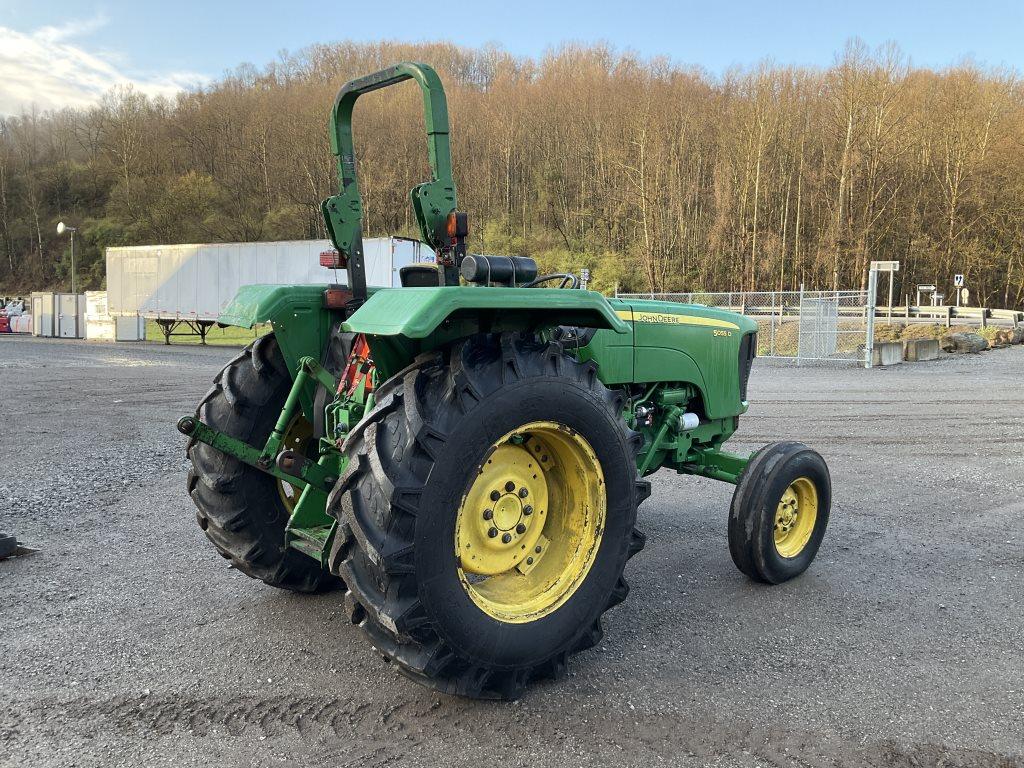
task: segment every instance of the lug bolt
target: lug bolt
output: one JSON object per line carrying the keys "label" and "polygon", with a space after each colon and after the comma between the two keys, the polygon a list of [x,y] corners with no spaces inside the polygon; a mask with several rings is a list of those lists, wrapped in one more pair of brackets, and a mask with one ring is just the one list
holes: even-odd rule
{"label": "lug bolt", "polygon": [[491,527],[488,531],[488,536],[491,538],[497,537],[498,532],[497,528]]}
{"label": "lug bolt", "polygon": [[526,529],[526,527],[523,523],[519,523],[516,528],[516,532],[521,535],[521,534],[525,533]]}
{"label": "lug bolt", "polygon": [[523,509],[523,514],[527,516],[531,515],[533,512],[533,507],[530,505],[525,505]]}
{"label": "lug bolt", "polygon": [[520,498],[525,498],[529,495],[529,491],[526,487],[522,487],[519,491],[519,494]]}
{"label": "lug bolt", "polygon": [[505,487],[506,492],[512,492],[514,491],[516,486],[515,486],[514,482],[510,481],[506,482]]}
{"label": "lug bolt", "polygon": [[506,544],[510,543],[512,539],[512,537],[510,533],[505,533],[502,537],[502,542]]}
{"label": "lug bolt", "polygon": [[542,550],[542,547],[539,545],[535,547],[535,553],[540,554]]}
{"label": "lug bolt", "polygon": [[491,520],[493,517],[493,510],[491,509],[486,509],[483,513],[483,519],[486,520]]}
{"label": "lug bolt", "polygon": [[501,495],[499,491],[495,490],[493,490],[490,495],[490,499],[493,501],[497,501],[500,497]]}
{"label": "lug bolt", "polygon": [[534,558],[531,556],[526,559],[527,566],[528,565],[532,565],[534,561]]}

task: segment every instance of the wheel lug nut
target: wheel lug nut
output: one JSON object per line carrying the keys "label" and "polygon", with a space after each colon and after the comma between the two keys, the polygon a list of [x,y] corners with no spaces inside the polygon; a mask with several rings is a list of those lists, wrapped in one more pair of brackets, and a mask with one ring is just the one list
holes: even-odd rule
{"label": "wheel lug nut", "polygon": [[526,559],[527,565],[532,565],[534,561],[534,558],[531,556]]}
{"label": "wheel lug nut", "polygon": [[515,482],[510,481],[506,482],[505,487],[506,492],[512,492],[514,491],[516,487],[514,483]]}
{"label": "wheel lug nut", "polygon": [[542,550],[542,547],[539,545],[535,547],[535,553],[540,554]]}
{"label": "wheel lug nut", "polygon": [[497,501],[499,499],[501,495],[499,491],[497,490],[493,490],[490,495],[490,499],[493,501]]}
{"label": "wheel lug nut", "polygon": [[526,527],[523,523],[519,523],[516,528],[516,532],[521,535],[521,534],[525,533],[526,529]]}
{"label": "wheel lug nut", "polygon": [[499,531],[495,528],[493,527],[488,530],[488,537],[493,538],[497,536],[498,532]]}
{"label": "wheel lug nut", "polygon": [[491,520],[493,517],[493,510],[491,509],[486,509],[483,513],[483,519],[486,520]]}
{"label": "wheel lug nut", "polygon": [[505,533],[502,537],[502,542],[506,544],[511,542],[512,538],[511,534],[509,533]]}
{"label": "wheel lug nut", "polygon": [[529,495],[529,491],[526,487],[522,487],[519,491],[519,494],[520,498],[525,498]]}
{"label": "wheel lug nut", "polygon": [[532,506],[528,505],[526,505],[523,509],[523,514],[528,516],[532,514],[533,510]]}

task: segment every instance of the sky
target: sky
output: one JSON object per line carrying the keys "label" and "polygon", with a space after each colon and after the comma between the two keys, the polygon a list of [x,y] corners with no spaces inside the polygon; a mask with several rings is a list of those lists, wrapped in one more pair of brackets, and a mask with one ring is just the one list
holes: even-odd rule
{"label": "sky", "polygon": [[448,40],[468,47],[495,44],[516,55],[538,56],[565,42],[602,42],[649,57],[664,56],[679,64],[698,65],[714,73],[768,59],[781,64],[828,66],[849,37],[860,37],[872,47],[895,40],[915,65],[938,68],[970,58],[982,64],[1024,71],[1024,0],[849,1],[763,0],[653,2],[586,0],[431,2],[333,0],[329,2],[270,2],[230,0],[178,0],[155,3],[142,0],[0,0],[0,115],[16,114],[34,105],[41,109],[91,105],[111,86],[130,83],[149,95],[165,95],[212,81],[243,62],[263,66],[284,51],[296,51],[310,44],[343,40]]}

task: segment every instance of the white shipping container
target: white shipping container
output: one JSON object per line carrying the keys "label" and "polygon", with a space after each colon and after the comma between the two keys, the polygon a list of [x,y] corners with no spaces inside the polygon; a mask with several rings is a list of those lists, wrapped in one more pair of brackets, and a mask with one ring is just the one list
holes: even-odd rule
{"label": "white shipping container", "polygon": [[107,291],[85,291],[86,308],[85,313],[87,319],[91,318],[96,319],[109,319],[109,315],[107,309]]}
{"label": "white shipping container", "polygon": [[54,294],[50,292],[33,292],[31,296],[32,334],[38,337],[53,337],[55,333],[55,301]]}
{"label": "white shipping container", "polygon": [[[333,248],[327,240],[303,241],[139,246],[108,248],[106,254],[108,313],[114,317],[125,316],[162,319],[216,320],[242,286],[253,284],[313,284],[346,283],[346,270],[330,270],[319,265],[319,254]],[[374,238],[363,241],[368,286],[399,286],[399,268],[423,260],[433,261],[433,252],[419,242],[402,238]]]}
{"label": "white shipping container", "polygon": [[80,338],[84,337],[85,325],[84,318],[86,302],[84,294],[56,293],[54,299],[57,310],[56,321],[56,335],[62,338]]}
{"label": "white shipping container", "polygon": [[91,341],[115,341],[115,325],[114,321],[107,312],[107,291],[85,291],[86,306],[85,319],[85,339]]}
{"label": "white shipping container", "polygon": [[115,321],[111,318],[103,319],[86,315],[85,324],[85,339],[89,341],[115,341]]}

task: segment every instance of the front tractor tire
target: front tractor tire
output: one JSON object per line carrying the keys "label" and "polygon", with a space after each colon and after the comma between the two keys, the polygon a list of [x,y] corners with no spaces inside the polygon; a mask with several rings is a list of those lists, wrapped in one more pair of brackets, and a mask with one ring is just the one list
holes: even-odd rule
{"label": "front tractor tire", "polygon": [[751,579],[768,584],[778,584],[794,578],[804,572],[815,558],[826,530],[831,506],[831,483],[827,465],[818,453],[800,442],[780,442],[767,445],[754,454],[744,471],[735,490],[729,516],[728,539],[731,556],[736,566]]}
{"label": "front tractor tire", "polygon": [[578,363],[558,346],[525,335],[476,336],[418,361],[379,388],[375,409],[353,430],[344,447],[350,462],[328,500],[328,511],[340,521],[331,555],[331,568],[347,584],[346,603],[351,617],[376,649],[408,676],[439,691],[478,698],[517,698],[532,679],[562,677],[570,654],[593,646],[602,638],[601,614],[624,599],[629,589],[622,575],[627,560],[643,547],[644,537],[634,528],[638,504],[649,494],[649,483],[637,479],[636,456],[641,440],[622,421],[622,397],[601,384],[594,363]]}
{"label": "front tractor tire", "polygon": [[[287,547],[285,531],[296,492],[291,486],[204,443],[191,440],[187,452],[192,465],[187,477],[188,491],[197,508],[197,522],[222,556],[241,572],[268,585],[297,592],[315,592],[336,585],[337,581],[312,558]],[[275,337],[271,334],[258,338],[229,363],[214,379],[214,386],[199,405],[196,415],[202,422],[230,436],[260,447],[266,442],[293,384]],[[290,448],[301,450],[311,432],[305,419],[298,419],[284,438]]]}

